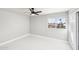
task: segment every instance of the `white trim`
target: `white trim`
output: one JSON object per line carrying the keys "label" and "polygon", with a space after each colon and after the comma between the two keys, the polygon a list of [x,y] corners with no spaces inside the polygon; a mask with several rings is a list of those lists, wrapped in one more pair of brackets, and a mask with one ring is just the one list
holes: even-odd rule
{"label": "white trim", "polygon": [[52,39],[52,38],[40,35],[36,34],[31,34],[31,36],[40,37],[38,38],[47,39]]}
{"label": "white trim", "polygon": [[78,38],[79,35],[79,31],[78,33],[79,30],[78,25],[79,27],[78,21],[79,23],[78,17],[79,19],[78,15],[79,17],[79,12],[77,10],[76,15],[76,49],[77,51],[79,47],[77,46],[79,45],[78,41],[79,37]]}
{"label": "white trim", "polygon": [[30,33],[23,35],[10,40],[0,43],[0,46],[7,44],[20,39],[26,37],[30,35]]}

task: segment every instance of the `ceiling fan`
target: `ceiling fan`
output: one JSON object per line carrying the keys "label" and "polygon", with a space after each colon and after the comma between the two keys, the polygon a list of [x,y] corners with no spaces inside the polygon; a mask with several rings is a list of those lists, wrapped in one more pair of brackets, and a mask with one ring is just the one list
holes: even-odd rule
{"label": "ceiling fan", "polygon": [[35,11],[35,8],[29,8],[29,9],[31,13],[31,15],[34,14],[35,15],[39,15],[39,13],[43,12],[41,11]]}
{"label": "ceiling fan", "polygon": [[31,15],[39,15],[39,13],[43,12],[41,11],[35,11],[35,8],[29,8],[30,14]]}

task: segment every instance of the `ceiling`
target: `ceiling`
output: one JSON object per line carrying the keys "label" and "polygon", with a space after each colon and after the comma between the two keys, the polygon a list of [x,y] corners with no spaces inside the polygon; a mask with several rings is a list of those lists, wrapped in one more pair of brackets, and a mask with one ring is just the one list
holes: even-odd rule
{"label": "ceiling", "polygon": [[[69,10],[69,8],[35,8],[35,11],[41,11],[43,12],[38,14],[40,15],[44,15],[54,13],[60,12],[64,12]],[[25,11],[25,14],[29,14],[30,16],[29,12],[30,12],[27,8]],[[30,15],[33,16],[35,15]]]}
{"label": "ceiling", "polygon": [[[71,8],[35,8],[35,11],[41,11],[43,12],[38,15],[44,15],[52,13],[63,12],[67,11]],[[30,15],[30,13],[29,8],[4,8],[7,10],[14,11],[12,12],[17,12],[23,14]],[[32,16],[34,16],[33,14]]]}

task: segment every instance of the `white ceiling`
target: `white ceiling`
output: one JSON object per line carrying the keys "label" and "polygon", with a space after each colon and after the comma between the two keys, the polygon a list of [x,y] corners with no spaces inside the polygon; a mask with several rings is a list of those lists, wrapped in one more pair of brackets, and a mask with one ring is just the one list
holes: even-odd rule
{"label": "white ceiling", "polygon": [[[67,11],[71,8],[35,8],[35,11],[41,11],[43,12],[39,14],[41,15],[44,15],[52,13],[63,12]],[[30,15],[30,13],[29,8],[8,8],[6,9],[14,12],[22,13],[23,14]]]}
{"label": "white ceiling", "polygon": [[[40,15],[44,15],[54,13],[60,12],[64,12],[69,10],[69,8],[35,8],[35,11],[41,11],[43,12],[38,14]],[[27,8],[25,11],[25,14],[30,14],[30,12]],[[32,16],[34,16],[33,14]]]}
{"label": "white ceiling", "polygon": [[64,12],[70,10],[67,8],[39,8],[35,9],[38,11],[42,11],[43,12],[39,14],[41,15],[44,15],[54,13],[60,12]]}

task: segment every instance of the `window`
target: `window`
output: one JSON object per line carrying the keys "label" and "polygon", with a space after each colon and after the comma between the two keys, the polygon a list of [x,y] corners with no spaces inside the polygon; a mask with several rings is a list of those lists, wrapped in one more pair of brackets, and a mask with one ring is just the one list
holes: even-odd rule
{"label": "window", "polygon": [[61,28],[65,29],[66,27],[66,25],[65,18],[61,17],[58,18],[48,19],[48,28]]}

